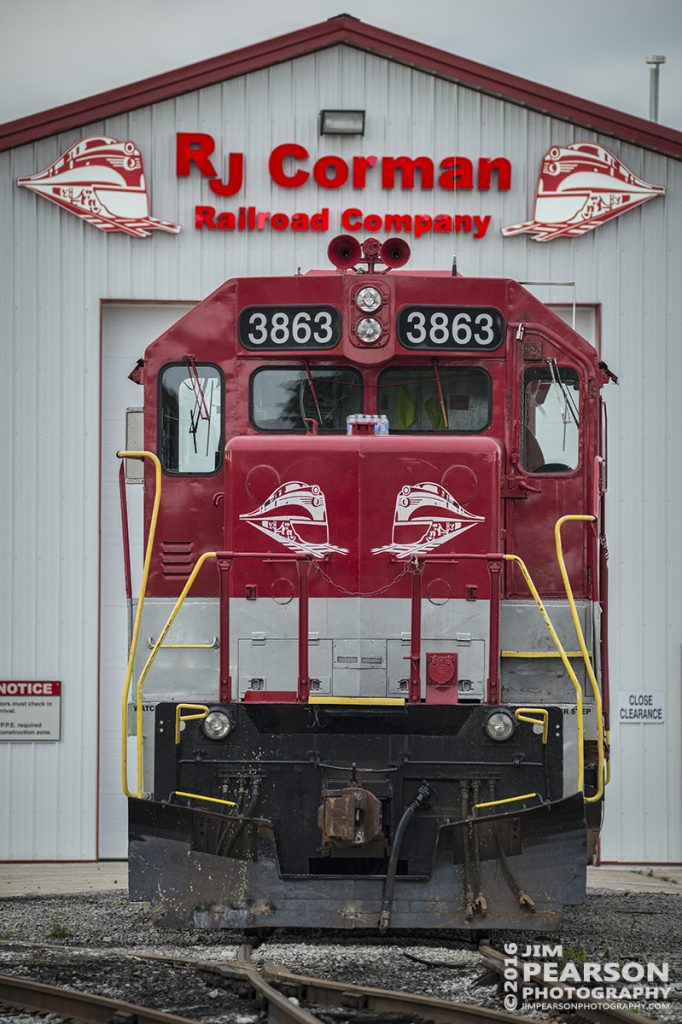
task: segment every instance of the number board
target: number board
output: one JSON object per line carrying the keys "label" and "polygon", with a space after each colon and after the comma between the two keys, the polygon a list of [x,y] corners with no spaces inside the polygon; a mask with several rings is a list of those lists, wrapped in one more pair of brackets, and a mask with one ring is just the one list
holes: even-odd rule
{"label": "number board", "polygon": [[239,314],[238,332],[240,343],[246,348],[256,350],[326,349],[335,347],[340,341],[342,329],[341,313],[332,306],[276,306],[248,307]]}
{"label": "number board", "polygon": [[408,306],[401,310],[398,319],[398,340],[403,347],[414,350],[437,349],[450,351],[473,350],[494,350],[504,342],[505,322],[500,311],[494,308],[482,307],[432,306]]}

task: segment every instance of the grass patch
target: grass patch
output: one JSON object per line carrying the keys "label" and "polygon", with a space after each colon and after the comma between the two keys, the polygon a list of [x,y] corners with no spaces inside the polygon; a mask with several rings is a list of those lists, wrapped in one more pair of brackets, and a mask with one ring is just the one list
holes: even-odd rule
{"label": "grass patch", "polygon": [[65,939],[71,937],[71,933],[68,928],[60,918],[54,918],[51,923],[46,937],[51,940],[56,939]]}
{"label": "grass patch", "polygon": [[589,957],[588,951],[583,947],[576,947],[569,945],[563,949],[563,961],[564,963],[572,961],[573,962],[585,963]]}

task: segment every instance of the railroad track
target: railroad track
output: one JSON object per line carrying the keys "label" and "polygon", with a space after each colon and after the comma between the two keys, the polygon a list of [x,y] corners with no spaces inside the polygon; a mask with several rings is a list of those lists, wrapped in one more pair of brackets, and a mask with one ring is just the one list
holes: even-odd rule
{"label": "railroad track", "polygon": [[46,984],[22,977],[0,975],[0,1005],[5,1009],[55,1014],[66,1019],[93,1024],[197,1024],[186,1018],[138,1006],[122,1001]]}
{"label": "railroad track", "polygon": [[533,1024],[527,1017],[449,1001],[402,992],[327,980],[292,973],[282,967],[266,964],[261,967],[251,963],[238,961],[221,967],[210,965],[209,971],[212,976],[221,978],[231,985],[247,984],[263,998],[268,1006],[268,1019],[281,1024],[320,1024],[320,1016],[298,1004],[307,1003],[317,1008],[333,1007],[339,1010],[347,1009],[351,1017],[362,1011],[361,1021],[365,1022],[386,1020],[385,1014],[406,1016],[440,1024]]}
{"label": "railroad track", "polygon": [[[149,954],[132,954],[131,959],[160,961],[193,968],[204,977],[252,1000],[270,1024],[320,1024],[326,1010],[332,1010],[336,1021],[343,1022],[345,1010],[348,1020],[364,1024],[383,1024],[389,1015],[411,1020],[420,1019],[438,1024],[531,1024],[530,1018],[516,1012],[510,1013],[408,993],[299,975],[273,964],[257,965],[251,961],[252,947],[246,943],[239,951],[239,959],[224,965]],[[198,1024],[185,1018],[120,1001],[53,986],[14,976],[0,975],[0,1004],[33,1012],[50,1013],[86,1024]],[[598,1005],[596,1009],[581,1006],[569,987],[550,982],[553,988],[563,987],[566,1001],[578,1005],[576,1012],[552,1016],[576,1024],[655,1024],[643,1015]],[[502,977],[509,966],[509,958],[486,944],[478,950],[485,965]]]}
{"label": "railroad track", "polygon": [[[270,1024],[320,1024],[320,1017],[299,1003],[305,1002],[321,1008],[333,1007],[339,1011],[348,1010],[349,1016],[366,1024],[385,1021],[387,1013],[441,1024],[534,1024],[526,1017],[417,995],[331,981],[294,974],[275,965],[258,966],[243,960],[221,966],[192,962],[195,968],[215,979],[220,978],[231,988],[252,992]],[[31,1012],[50,1013],[85,1024],[199,1024],[184,1018],[119,1001],[12,976],[0,975],[0,1005]]]}

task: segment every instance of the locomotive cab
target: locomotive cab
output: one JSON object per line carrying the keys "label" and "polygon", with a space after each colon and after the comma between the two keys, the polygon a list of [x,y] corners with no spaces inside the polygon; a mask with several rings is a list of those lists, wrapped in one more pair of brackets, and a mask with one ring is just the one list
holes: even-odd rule
{"label": "locomotive cab", "polygon": [[345,236],[329,245],[335,271],[228,281],[148,347],[137,378],[144,387],[145,450],[119,454],[145,464],[146,553],[140,594],[131,600],[131,645],[124,697],[124,736],[133,733],[136,758],[124,756],[123,785],[129,798],[131,899],[149,899],[160,922],[208,927],[453,928],[556,928],[563,906],[584,900],[586,859],[598,833],[607,772],[608,730],[604,441],[599,390],[607,378],[592,347],[515,281],[402,270],[410,250],[399,240],[358,242]]}

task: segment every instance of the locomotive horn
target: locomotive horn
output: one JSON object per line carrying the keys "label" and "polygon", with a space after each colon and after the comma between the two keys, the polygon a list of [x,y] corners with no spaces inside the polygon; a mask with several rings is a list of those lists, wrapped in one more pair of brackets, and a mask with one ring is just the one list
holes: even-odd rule
{"label": "locomotive horn", "polygon": [[385,265],[392,268],[398,268],[404,266],[408,261],[410,257],[411,251],[409,244],[403,239],[396,237],[392,237],[385,241],[381,248],[380,258]]}
{"label": "locomotive horn", "polygon": [[327,253],[330,260],[335,267],[340,270],[349,269],[355,265],[362,256],[362,252],[360,244],[353,236],[347,235],[339,235],[332,239],[328,247]]}

